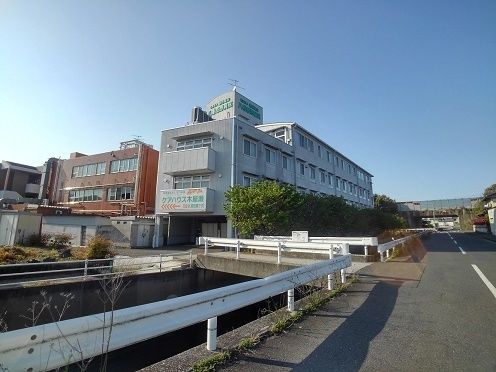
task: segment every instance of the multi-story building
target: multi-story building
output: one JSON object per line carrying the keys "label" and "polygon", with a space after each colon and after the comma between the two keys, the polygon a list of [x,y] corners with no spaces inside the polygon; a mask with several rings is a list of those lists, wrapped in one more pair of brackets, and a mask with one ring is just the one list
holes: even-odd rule
{"label": "multi-story building", "polygon": [[40,188],[41,172],[38,168],[32,166],[16,163],[9,161],[2,161],[0,164],[0,191],[11,191],[15,192],[24,198],[38,198]]}
{"label": "multi-story building", "polygon": [[49,199],[51,204],[63,205],[71,207],[73,213],[114,216],[125,215],[145,215],[154,213],[157,168],[159,153],[149,145],[137,140],[122,142],[118,150],[92,155],[86,155],[76,152],[71,154],[69,159],[59,160],[51,159],[45,164],[42,179],[42,196]]}
{"label": "multi-story building", "polygon": [[157,187],[156,209],[156,221],[154,246],[191,242],[200,234],[210,236],[232,236],[234,232],[224,210],[225,192],[233,185],[250,185],[258,179],[269,179],[294,185],[302,192],[336,195],[345,199],[347,203],[366,208],[373,206],[373,196],[371,174],[295,122],[290,122],[263,124],[263,108],[234,90],[210,100],[205,111],[197,107],[193,109],[192,124],[162,131]]}

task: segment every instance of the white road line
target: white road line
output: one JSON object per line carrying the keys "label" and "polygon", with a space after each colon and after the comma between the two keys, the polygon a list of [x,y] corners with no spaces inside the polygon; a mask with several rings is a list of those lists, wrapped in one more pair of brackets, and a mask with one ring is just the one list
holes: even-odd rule
{"label": "white road line", "polygon": [[491,292],[496,299],[496,289],[492,284],[481,271],[475,264],[472,264],[472,266],[481,279]]}
{"label": "white road line", "polygon": [[461,252],[462,254],[466,254],[466,250],[465,252],[461,246],[457,246]]}
{"label": "white road line", "polygon": [[457,243],[457,241],[453,239],[453,241],[456,245]]}

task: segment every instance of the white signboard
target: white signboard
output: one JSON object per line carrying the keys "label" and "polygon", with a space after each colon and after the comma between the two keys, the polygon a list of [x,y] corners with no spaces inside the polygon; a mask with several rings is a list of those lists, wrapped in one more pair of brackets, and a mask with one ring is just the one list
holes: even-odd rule
{"label": "white signboard", "polygon": [[303,242],[308,243],[309,241],[308,235],[308,231],[292,231],[292,241],[297,242]]}
{"label": "white signboard", "polygon": [[207,192],[207,188],[188,188],[186,189],[172,189],[162,190],[160,193],[160,212],[164,213],[171,212],[191,212],[206,211],[207,206],[206,202]]}

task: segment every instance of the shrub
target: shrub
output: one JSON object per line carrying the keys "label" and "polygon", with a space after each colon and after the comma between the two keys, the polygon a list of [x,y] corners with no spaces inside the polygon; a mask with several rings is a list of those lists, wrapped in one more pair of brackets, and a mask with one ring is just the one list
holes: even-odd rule
{"label": "shrub", "polygon": [[99,235],[96,235],[89,240],[87,244],[88,252],[88,256],[87,254],[88,259],[100,259],[109,257],[113,256],[112,246],[112,242],[110,240],[103,237]]}
{"label": "shrub", "polygon": [[21,262],[26,259],[27,255],[26,251],[24,249],[17,247],[10,247],[4,246],[6,247],[0,247],[0,263],[14,263]]}
{"label": "shrub", "polygon": [[49,242],[49,246],[56,249],[61,249],[70,246],[70,243],[73,238],[74,237],[70,234],[66,233],[57,233],[59,234],[55,234],[50,238]]}

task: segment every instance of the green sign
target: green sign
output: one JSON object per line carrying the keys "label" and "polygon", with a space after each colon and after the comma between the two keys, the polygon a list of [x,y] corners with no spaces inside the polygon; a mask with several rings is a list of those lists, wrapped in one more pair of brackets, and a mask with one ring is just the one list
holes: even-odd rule
{"label": "green sign", "polygon": [[231,108],[233,107],[233,102],[232,102],[230,97],[219,101],[213,104],[209,107],[208,115],[210,115],[211,116]]}
{"label": "green sign", "polygon": [[241,98],[239,103],[238,104],[238,108],[243,111],[258,119],[261,119],[261,115],[260,115],[258,107],[252,104]]}

